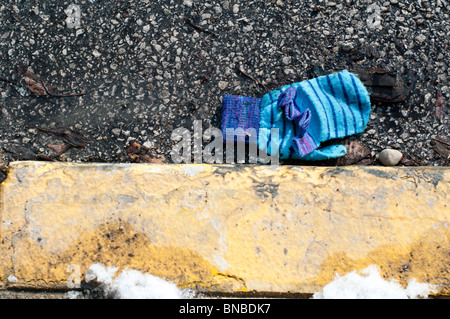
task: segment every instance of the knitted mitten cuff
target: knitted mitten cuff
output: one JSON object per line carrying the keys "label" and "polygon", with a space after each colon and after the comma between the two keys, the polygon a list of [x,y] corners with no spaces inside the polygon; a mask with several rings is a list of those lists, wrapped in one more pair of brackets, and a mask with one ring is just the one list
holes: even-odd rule
{"label": "knitted mitten cuff", "polygon": [[[223,108],[221,129],[224,143],[226,140],[226,133],[227,129],[233,129],[235,135],[234,140],[248,129],[253,127],[258,133],[260,118],[260,109],[261,99],[257,98],[242,96],[238,96],[226,94],[223,98],[222,104]],[[243,130],[236,130],[241,129]]]}

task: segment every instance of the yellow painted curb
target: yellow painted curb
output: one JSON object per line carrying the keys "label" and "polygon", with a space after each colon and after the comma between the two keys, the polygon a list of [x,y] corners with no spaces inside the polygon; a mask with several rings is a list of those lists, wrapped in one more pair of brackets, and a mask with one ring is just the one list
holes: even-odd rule
{"label": "yellow painted curb", "polygon": [[143,271],[174,282],[181,288],[192,287],[202,291],[236,292],[241,291],[314,293],[333,280],[337,273],[341,275],[375,264],[386,279],[393,279],[404,285],[411,279],[436,285],[440,294],[450,294],[450,234],[449,230],[450,204],[450,169],[441,167],[317,167],[229,165],[101,164],[80,164],[37,162],[17,162],[10,165],[7,180],[0,186],[0,286],[45,289],[69,289],[84,279],[84,272],[94,263]]}

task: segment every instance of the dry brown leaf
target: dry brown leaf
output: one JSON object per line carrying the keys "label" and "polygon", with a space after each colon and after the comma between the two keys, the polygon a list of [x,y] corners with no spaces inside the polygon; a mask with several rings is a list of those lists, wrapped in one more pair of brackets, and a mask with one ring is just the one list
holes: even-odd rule
{"label": "dry brown leaf", "polygon": [[50,84],[46,83],[38,76],[32,72],[26,67],[21,64],[18,68],[19,84],[25,84],[31,92],[39,96],[49,96],[48,89],[52,89],[51,88]]}
{"label": "dry brown leaf", "polygon": [[356,165],[371,165],[373,162],[370,149],[364,144],[358,141],[351,140],[347,140],[345,143],[347,150],[347,154],[337,160],[337,166]]}
{"label": "dry brown leaf", "polygon": [[137,142],[133,142],[132,144],[127,147],[127,154],[131,160],[132,162],[141,163],[163,163],[163,160],[159,158],[147,153],[148,150],[147,150],[141,146],[141,144]]}
{"label": "dry brown leaf", "polygon": [[440,121],[442,121],[445,115],[445,104],[442,97],[441,92],[440,94],[439,90],[436,90],[436,105],[435,112],[436,118]]}
{"label": "dry brown leaf", "polygon": [[391,72],[378,68],[371,68],[367,69],[363,69],[351,70],[356,73],[357,73],[369,92],[371,100],[384,103],[396,103],[401,102],[407,99],[411,91],[415,79],[415,75],[411,73],[409,77],[411,81],[408,81],[397,75],[397,72]]}
{"label": "dry brown leaf", "polygon": [[425,164],[423,164],[414,159],[410,156],[408,154],[404,154],[399,164],[405,166],[425,166]]}
{"label": "dry brown leaf", "polygon": [[128,152],[135,153],[139,153],[141,149],[141,144],[137,143],[138,142],[133,142],[128,148]]}
{"label": "dry brown leaf", "polygon": [[18,82],[22,87],[26,86],[33,93],[39,96],[44,97],[52,96],[59,97],[67,97],[74,96],[85,95],[85,93],[76,93],[62,94],[54,93],[51,84],[44,81],[37,75],[31,71],[26,67],[22,65],[18,65]]}
{"label": "dry brown leaf", "polygon": [[35,152],[31,149],[29,148],[25,145],[22,145],[13,143],[11,144],[7,144],[3,146],[3,150],[12,155],[12,157],[16,160],[34,160],[36,156]]}
{"label": "dry brown leaf", "polygon": [[138,162],[140,157],[140,155],[136,154],[128,153],[128,155],[133,162]]}
{"label": "dry brown leaf", "polygon": [[49,134],[61,139],[65,142],[69,144],[70,146],[78,148],[85,148],[86,144],[90,143],[89,139],[88,139],[82,134],[78,132],[74,131],[70,129],[61,128],[49,129],[42,128],[35,126],[26,126],[26,128],[33,128],[38,130]]}
{"label": "dry brown leaf", "polygon": [[63,144],[49,144],[46,146],[58,153],[61,154],[67,150],[67,146]]}
{"label": "dry brown leaf", "polygon": [[443,157],[443,158],[448,159],[450,155],[450,138],[448,137],[437,137],[433,139],[430,143],[435,151]]}

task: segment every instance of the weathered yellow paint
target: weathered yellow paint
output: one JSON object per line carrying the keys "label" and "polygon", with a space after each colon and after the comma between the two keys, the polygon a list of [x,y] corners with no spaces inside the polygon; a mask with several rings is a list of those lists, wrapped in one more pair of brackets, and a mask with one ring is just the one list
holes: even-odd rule
{"label": "weathered yellow paint", "polygon": [[[17,162],[10,165],[7,180],[0,186],[0,283],[5,287],[24,287],[46,289],[65,289],[77,268],[83,281],[86,268],[95,263],[144,271],[174,282],[181,287],[191,287],[203,291],[237,292],[241,291],[314,293],[331,281],[337,273],[341,275],[376,263],[385,277],[405,284],[411,279],[438,285],[439,294],[450,294],[449,170],[442,167],[322,167],[226,165],[104,164],[83,164],[32,162]],[[17,281],[8,280],[8,276],[15,276]]]}

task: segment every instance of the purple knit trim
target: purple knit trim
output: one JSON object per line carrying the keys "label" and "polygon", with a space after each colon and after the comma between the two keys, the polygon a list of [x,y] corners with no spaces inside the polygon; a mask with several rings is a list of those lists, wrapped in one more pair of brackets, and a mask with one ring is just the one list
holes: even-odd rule
{"label": "purple knit trim", "polygon": [[[261,99],[257,98],[242,96],[237,96],[226,94],[223,98],[222,107],[223,105],[222,122],[222,129],[223,141],[226,142],[226,128],[231,128],[235,130],[240,127],[244,131],[250,128],[254,128],[258,134],[260,117],[260,107]],[[235,135],[235,140],[237,139]]]}
{"label": "purple knit trim", "polygon": [[295,125],[297,125],[298,134],[301,136],[303,136],[306,132],[308,127],[311,120],[311,112],[309,108],[307,108],[302,114],[295,119]]}
{"label": "purple knit trim", "polygon": [[296,152],[301,156],[305,156],[313,151],[317,148],[317,146],[314,140],[311,135],[307,132],[305,132],[305,134],[301,137],[295,137],[292,139],[293,143],[293,147]]}
{"label": "purple knit trim", "polygon": [[301,112],[295,104],[296,92],[296,88],[291,86],[285,90],[279,95],[277,103],[278,107],[283,108],[287,119],[289,120],[293,120],[299,116],[300,116]]}
{"label": "purple knit trim", "polygon": [[294,122],[295,130],[298,136],[295,136],[292,140],[294,150],[301,156],[305,156],[315,150],[318,147],[313,138],[307,131],[307,129],[311,120],[311,113],[310,109],[306,109],[302,114],[301,110],[297,106],[295,102],[297,91],[295,87],[291,86],[285,90],[279,95],[277,103],[278,107],[284,109],[285,115],[287,119]]}
{"label": "purple knit trim", "polygon": [[308,126],[311,120],[311,112],[308,108],[302,113],[296,104],[295,100],[297,93],[296,87],[292,86],[283,91],[279,96],[277,102],[278,107],[285,110],[284,111],[286,119],[294,122],[295,130],[297,134],[292,140],[294,150],[301,156],[305,156],[315,150],[318,147],[313,138],[307,131]]}
{"label": "purple knit trim", "polygon": [[313,151],[317,148],[317,144],[315,142],[313,138],[307,131],[312,116],[309,108],[307,108],[301,115],[294,119],[295,124],[297,129],[296,129],[299,136],[297,136],[292,139],[293,143],[294,150],[301,156],[305,156]]}

